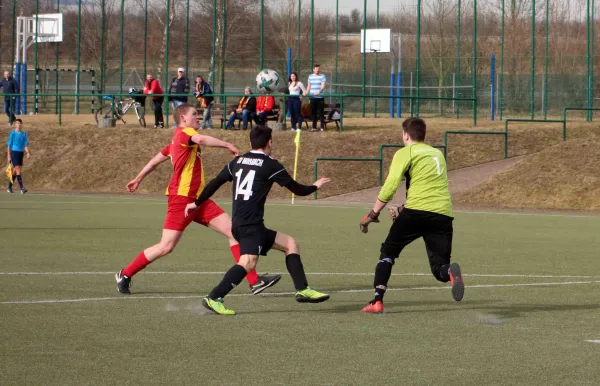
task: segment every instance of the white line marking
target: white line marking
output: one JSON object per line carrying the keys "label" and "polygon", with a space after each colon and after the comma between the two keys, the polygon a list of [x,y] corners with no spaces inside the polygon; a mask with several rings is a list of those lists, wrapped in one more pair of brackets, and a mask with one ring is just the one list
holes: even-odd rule
{"label": "white line marking", "polygon": [[[591,279],[600,278],[600,276],[582,275],[537,275],[515,274],[462,274],[466,277],[485,277],[508,278],[568,278]],[[84,275],[114,275],[115,272],[103,271],[89,271],[55,272],[0,272],[0,276],[43,276]],[[163,275],[222,275],[226,272],[214,271],[145,271],[144,274]],[[307,272],[307,275],[324,276],[373,276],[375,273],[353,273],[331,272]],[[407,276],[409,277],[432,276],[432,273],[392,273],[392,276]],[[273,272],[271,274],[288,275],[288,272]]]}
{"label": "white line marking", "polygon": [[586,342],[595,343],[600,343],[600,340],[585,340]]}
{"label": "white line marking", "polygon": [[[533,213],[511,212],[483,211],[475,211],[455,210],[454,213],[460,213],[482,215],[530,216],[560,217],[581,218],[599,218],[600,216],[592,214],[586,215],[582,215],[562,213]],[[29,196],[64,197],[96,198],[103,197],[109,200],[138,201],[139,204],[148,203],[156,204],[159,203],[166,204],[166,198],[161,199],[144,196],[130,197],[116,196],[83,195],[75,194],[29,194]],[[266,205],[273,206],[296,207],[327,208],[331,208],[354,209],[364,207],[369,207],[367,203],[356,202],[355,205],[315,205],[308,201],[305,203],[298,203],[294,204],[271,202]],[[62,204],[121,204],[125,202],[111,201],[83,201],[52,201],[48,202],[32,201],[19,201],[19,203],[33,204],[40,203],[46,205],[55,203]],[[217,200],[218,204],[231,204],[231,201]],[[0,205],[6,202],[12,205],[14,201],[0,201]],[[131,202],[126,202],[127,204],[131,204]]]}
{"label": "white line marking", "polygon": [[[0,302],[0,305],[8,305],[15,304],[19,305],[40,304],[74,303],[119,300],[151,300],[174,299],[198,299],[203,298],[207,295],[159,296],[133,296],[106,297],[94,298],[64,299],[46,300],[31,300],[9,301]],[[579,281],[575,282],[559,282],[537,283],[501,284],[474,285],[464,286],[469,289],[484,288],[508,288],[519,287],[542,286],[584,285],[595,284],[600,283],[600,281]],[[388,289],[388,291],[411,291],[434,290],[448,290],[449,286],[438,286],[434,287],[395,288]],[[351,290],[327,291],[330,293],[357,293],[372,292],[374,289],[355,289]],[[287,296],[294,295],[296,292],[281,292],[279,293],[273,293],[262,295],[265,296]],[[254,296],[250,294],[234,294],[227,296],[230,297]]]}

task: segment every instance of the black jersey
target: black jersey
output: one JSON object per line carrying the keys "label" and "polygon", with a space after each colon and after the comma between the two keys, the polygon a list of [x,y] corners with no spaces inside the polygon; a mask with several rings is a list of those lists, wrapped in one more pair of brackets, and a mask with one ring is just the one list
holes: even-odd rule
{"label": "black jersey", "polygon": [[264,224],[264,208],[266,200],[272,186],[275,182],[299,196],[305,196],[311,194],[317,190],[316,186],[298,184],[290,175],[282,164],[259,151],[251,151],[243,155],[237,157],[232,161],[211,181],[207,185],[196,202],[198,206],[210,197],[226,182],[232,182],[232,229],[243,226]]}

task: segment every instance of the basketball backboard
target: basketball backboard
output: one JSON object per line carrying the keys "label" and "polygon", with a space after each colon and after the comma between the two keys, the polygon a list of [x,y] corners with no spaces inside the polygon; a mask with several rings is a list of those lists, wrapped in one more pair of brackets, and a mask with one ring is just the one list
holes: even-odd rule
{"label": "basketball backboard", "polygon": [[35,40],[37,26],[39,29],[37,32],[37,38],[36,42],[40,43],[47,42],[63,42],[63,14],[59,13],[55,14],[45,14],[33,15],[33,20],[37,19],[37,23],[34,21],[32,25],[31,35],[33,35]]}
{"label": "basketball backboard", "polygon": [[[390,53],[391,43],[391,29],[366,29],[366,53],[377,52],[381,52]],[[365,53],[365,30],[361,30],[361,53]]]}

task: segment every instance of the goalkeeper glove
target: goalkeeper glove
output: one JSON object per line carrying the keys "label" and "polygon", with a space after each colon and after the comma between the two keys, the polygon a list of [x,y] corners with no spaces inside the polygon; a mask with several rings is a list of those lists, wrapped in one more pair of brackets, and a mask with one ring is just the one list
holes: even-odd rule
{"label": "goalkeeper glove", "polygon": [[361,232],[366,233],[368,233],[368,225],[373,222],[375,223],[379,223],[380,222],[378,218],[379,217],[379,213],[375,213],[372,209],[368,214],[364,216],[360,224],[360,228]]}

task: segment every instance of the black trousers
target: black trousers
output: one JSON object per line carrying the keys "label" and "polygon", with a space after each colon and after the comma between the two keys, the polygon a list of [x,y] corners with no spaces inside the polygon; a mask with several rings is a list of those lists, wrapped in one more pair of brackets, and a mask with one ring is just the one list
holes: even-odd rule
{"label": "black trousers", "polygon": [[317,128],[317,113],[320,118],[320,128],[325,128],[324,106],[324,102],[325,102],[323,98],[311,98],[310,101],[311,110],[312,128],[315,129]]}
{"label": "black trousers", "polygon": [[437,277],[440,266],[449,264],[451,257],[453,230],[453,218],[448,216],[436,213],[405,208],[403,208],[391,227],[388,235],[381,247],[381,259],[387,258],[392,259],[396,259],[404,248],[413,241],[421,237],[424,239],[426,250],[429,260],[430,267],[433,274]]}
{"label": "black trousers", "polygon": [[161,98],[153,99],[154,108],[155,126],[164,125],[164,119],[163,114],[162,105],[164,101],[164,97],[159,97]]}

